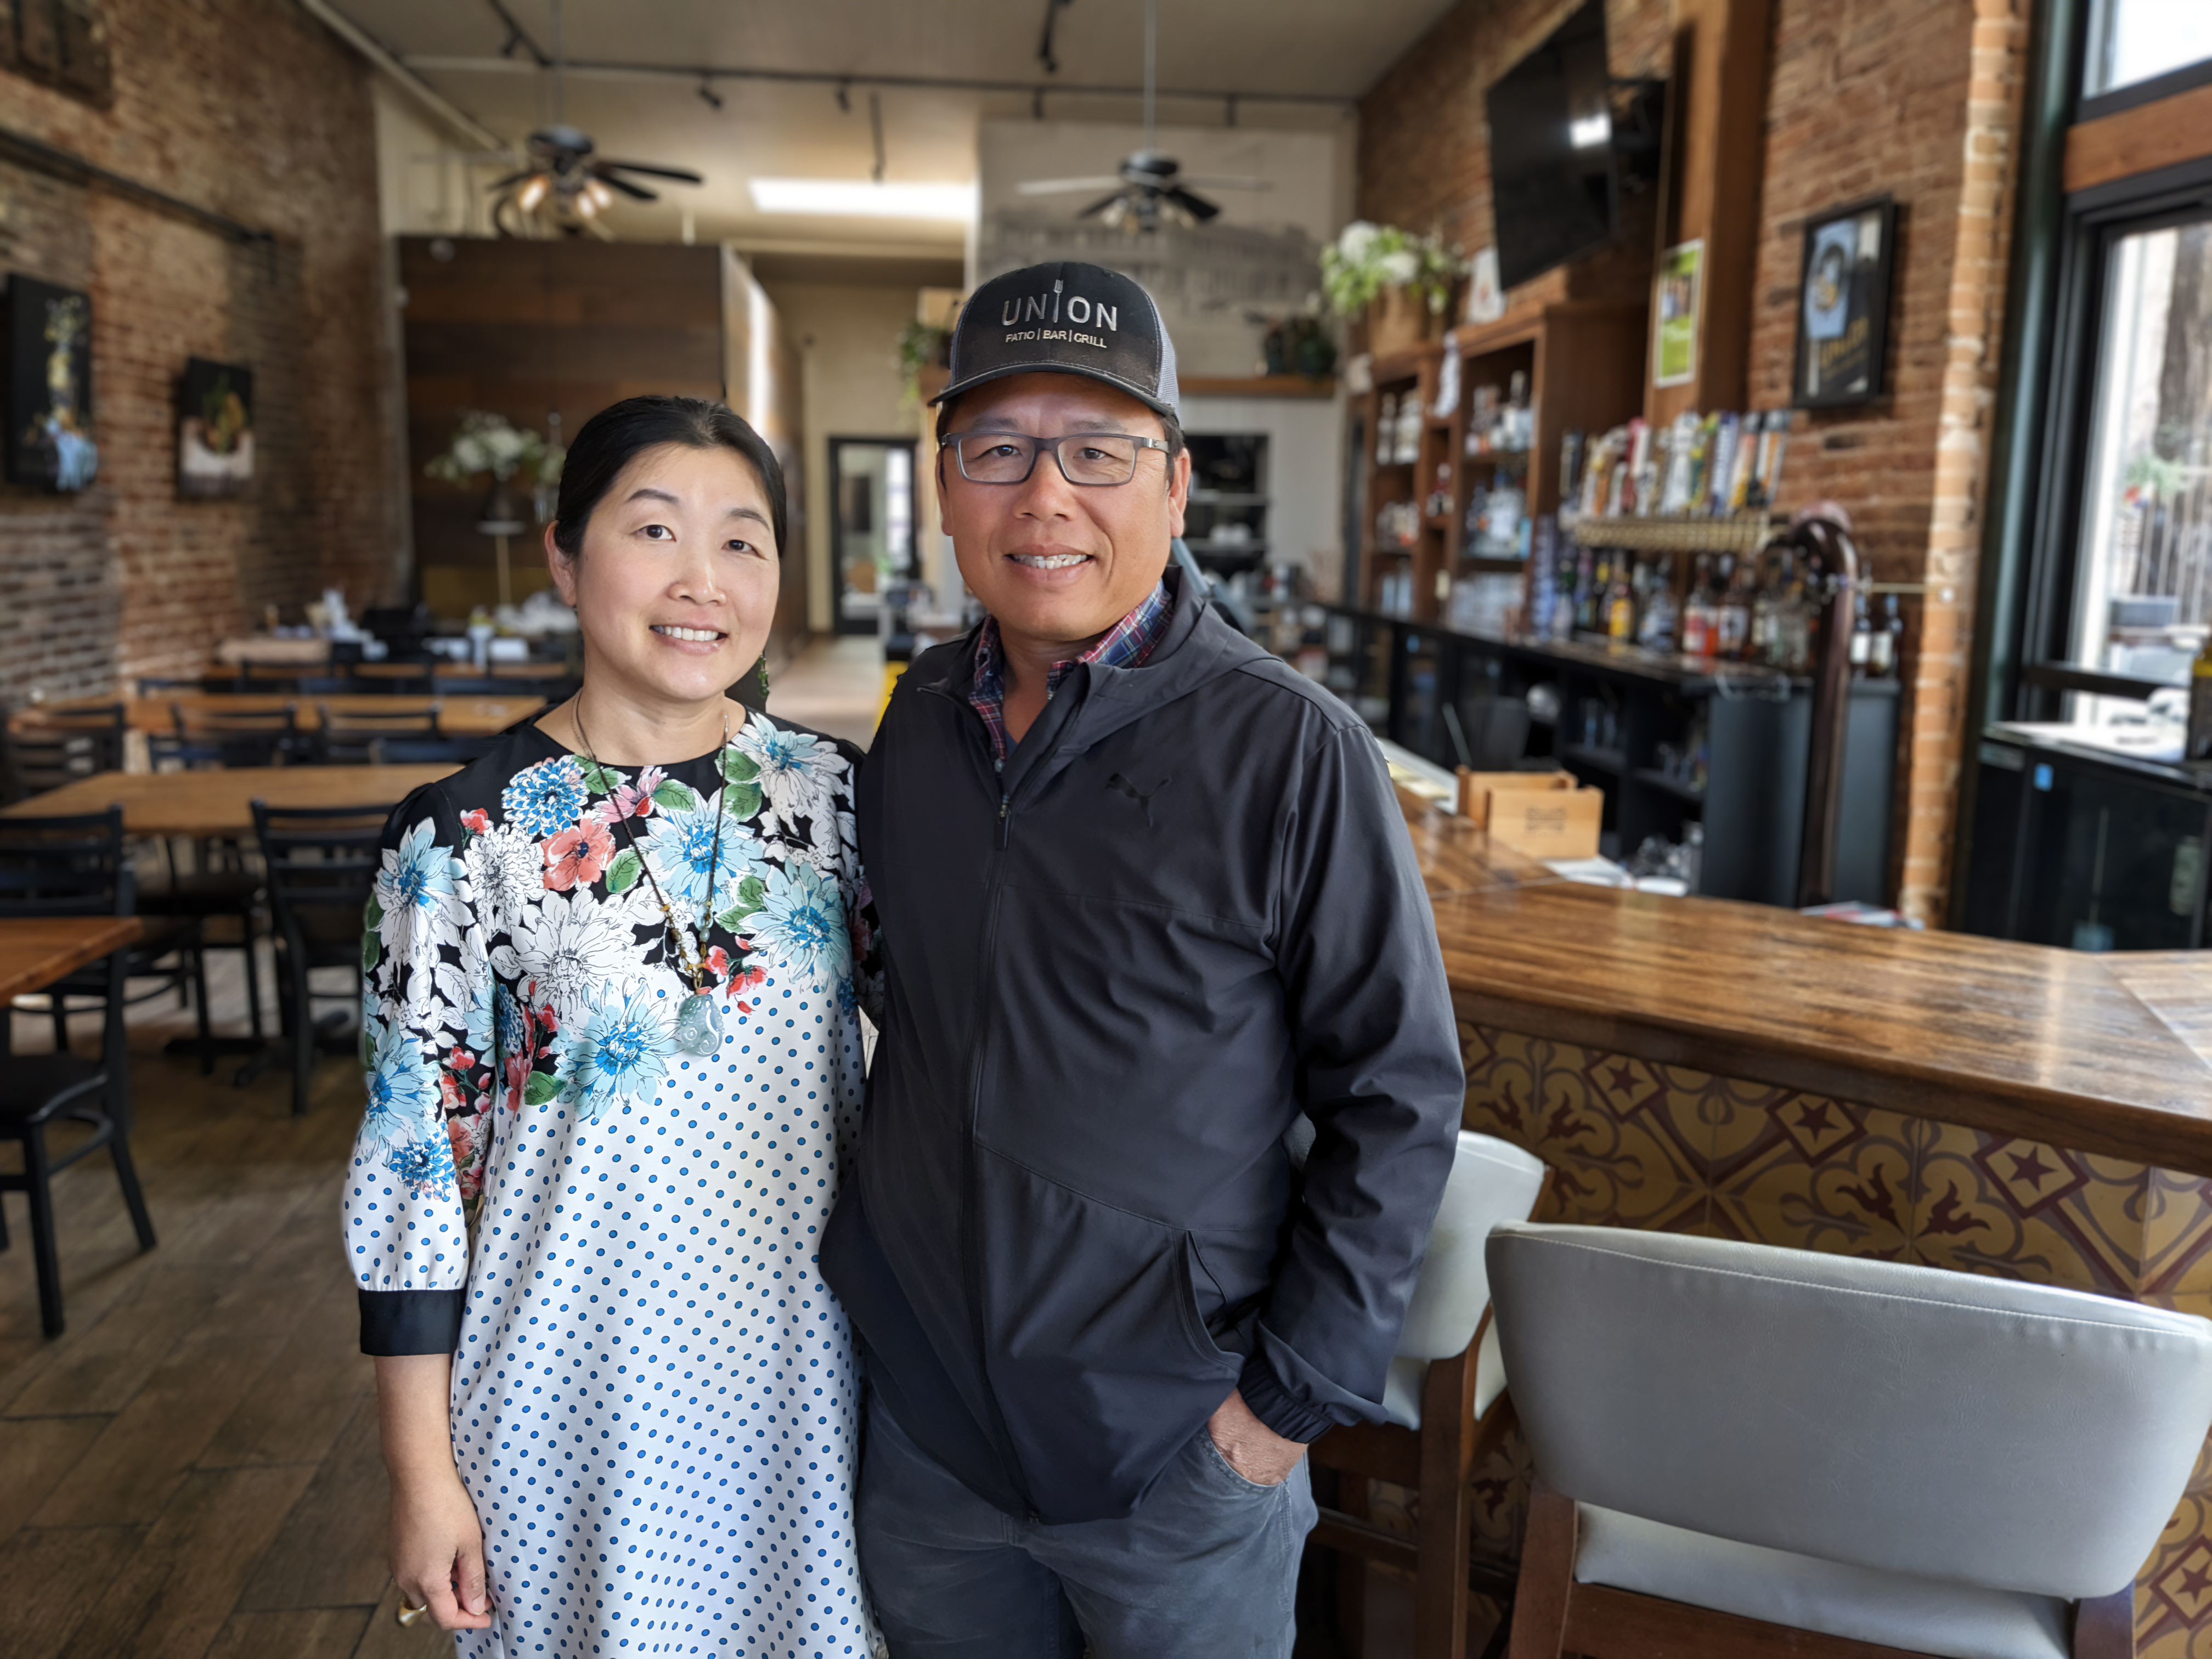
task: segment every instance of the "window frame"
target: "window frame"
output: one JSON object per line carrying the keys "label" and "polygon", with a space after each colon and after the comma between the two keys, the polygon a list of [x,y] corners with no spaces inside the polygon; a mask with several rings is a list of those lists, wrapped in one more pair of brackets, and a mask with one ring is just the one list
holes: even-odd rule
{"label": "window frame", "polygon": [[2170,683],[2105,673],[2070,660],[2090,446],[2094,440],[2096,384],[2112,248],[2120,237],[2212,217],[2212,155],[2178,166],[2091,187],[2068,197],[2063,205],[2050,374],[2045,399],[2030,548],[2020,628],[2016,676],[2002,717],[2027,722],[2058,720],[2065,695],[2078,692],[2147,699]]}

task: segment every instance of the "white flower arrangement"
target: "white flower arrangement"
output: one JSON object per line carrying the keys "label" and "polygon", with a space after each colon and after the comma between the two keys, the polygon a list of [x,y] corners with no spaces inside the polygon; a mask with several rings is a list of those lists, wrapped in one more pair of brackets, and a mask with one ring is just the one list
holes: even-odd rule
{"label": "white flower arrangement", "polygon": [[1323,289],[1332,309],[1346,319],[1358,316],[1388,287],[1403,288],[1424,301],[1431,314],[1443,314],[1449,303],[1453,285],[1468,267],[1456,249],[1447,246],[1437,234],[1418,239],[1396,228],[1358,220],[1346,226],[1335,242],[1321,253]]}
{"label": "white flower arrangement", "polygon": [[447,482],[461,483],[488,473],[502,483],[525,470],[537,483],[552,483],[558,479],[566,453],[532,430],[517,428],[502,416],[473,410],[465,412],[447,451],[429,462],[423,469],[428,475]]}

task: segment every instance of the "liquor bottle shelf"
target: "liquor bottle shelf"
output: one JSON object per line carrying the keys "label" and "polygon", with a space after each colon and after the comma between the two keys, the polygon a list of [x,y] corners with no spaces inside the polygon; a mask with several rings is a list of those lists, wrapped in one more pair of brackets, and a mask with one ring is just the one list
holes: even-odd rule
{"label": "liquor bottle shelf", "polygon": [[1652,552],[1751,552],[1758,550],[1786,521],[1777,515],[1760,511],[1721,516],[1670,515],[1646,517],[1561,514],[1562,532],[1583,546]]}
{"label": "liquor bottle shelf", "polygon": [[1656,788],[1689,802],[1701,804],[1705,797],[1704,788],[1657,769],[1638,768],[1628,774],[1634,781]]}

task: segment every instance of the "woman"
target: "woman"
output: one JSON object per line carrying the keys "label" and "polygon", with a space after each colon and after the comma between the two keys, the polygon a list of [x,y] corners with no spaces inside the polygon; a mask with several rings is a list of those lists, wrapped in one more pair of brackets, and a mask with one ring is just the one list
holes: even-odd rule
{"label": "woman", "polygon": [[470,1656],[638,1653],[826,1656],[872,1651],[850,1522],[859,1383],[847,1322],[818,1276],[815,1253],[857,1125],[863,1066],[848,924],[863,908],[849,796],[856,755],[726,696],[761,658],[775,605],[787,511],[781,470],[763,441],[726,407],[686,398],[635,398],[600,412],[576,436],[545,544],[558,591],[578,611],[586,670],[577,697],[505,735],[485,759],[412,795],[391,818],[364,944],[368,1103],[356,1147],[343,1224],[379,1383],[402,1623],[427,1610]]}

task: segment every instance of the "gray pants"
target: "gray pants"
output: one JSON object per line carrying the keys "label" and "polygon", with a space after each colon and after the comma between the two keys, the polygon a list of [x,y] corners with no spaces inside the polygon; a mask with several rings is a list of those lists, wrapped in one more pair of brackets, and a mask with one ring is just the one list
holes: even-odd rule
{"label": "gray pants", "polygon": [[1304,1462],[1279,1486],[1249,1482],[1226,1462],[1204,1427],[1183,1447],[1129,1518],[1052,1526],[1025,1522],[987,1504],[918,1447],[872,1396],[858,1500],[858,1540],[864,1576],[893,1659],[1081,1659],[1087,1647],[1096,1659],[1288,1659],[1294,1642],[1294,1592],[1304,1540],[1316,1519]]}

